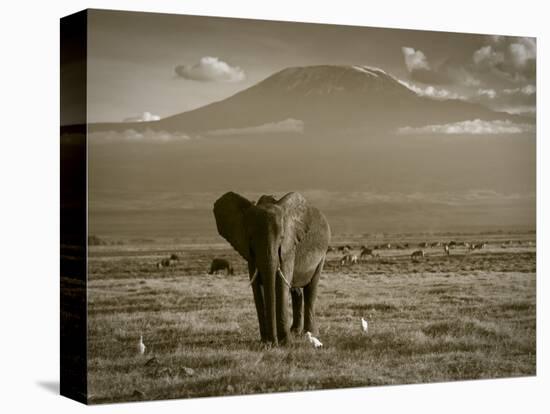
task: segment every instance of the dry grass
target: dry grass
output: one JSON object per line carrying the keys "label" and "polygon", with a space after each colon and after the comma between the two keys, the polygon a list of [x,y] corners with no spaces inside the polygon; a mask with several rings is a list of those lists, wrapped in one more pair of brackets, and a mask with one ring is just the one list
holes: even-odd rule
{"label": "dry grass", "polygon": [[[535,298],[535,249],[490,249],[469,255],[457,250],[448,258],[435,248],[424,262],[412,263],[406,251],[384,252],[384,257],[367,261],[352,267],[340,267],[336,255],[330,256],[321,283],[317,312],[323,349],[314,351],[300,336],[285,348],[265,349],[260,345],[255,310],[242,259],[235,268],[235,276],[208,276],[206,271],[213,256],[226,257],[237,264],[238,257],[229,250],[191,249],[177,252],[183,258],[176,268],[157,270],[154,265],[161,255],[156,250],[100,247],[90,258],[89,293],[89,380],[90,402],[95,403],[132,400],[174,398],[347,387],[534,375],[536,371]],[[137,355],[136,346],[141,332],[148,349],[145,355]],[[369,334],[363,336],[359,325],[362,316],[369,320]]]}

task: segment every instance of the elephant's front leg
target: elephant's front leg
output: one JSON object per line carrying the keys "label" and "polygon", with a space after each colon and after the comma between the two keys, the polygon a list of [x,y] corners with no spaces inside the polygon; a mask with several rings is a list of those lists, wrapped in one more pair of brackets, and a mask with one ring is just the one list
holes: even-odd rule
{"label": "elephant's front leg", "polygon": [[296,334],[300,334],[302,330],[303,312],[303,294],[301,288],[293,288],[290,290],[291,294],[293,314],[293,322],[291,328],[291,332]]}
{"label": "elephant's front leg", "polygon": [[[265,325],[265,314],[264,299],[261,285],[260,284],[260,278],[258,274],[252,284],[253,295],[258,319],[261,338],[262,342],[267,342],[267,337]],[[251,269],[251,278],[254,273],[255,269]]]}
{"label": "elephant's front leg", "polygon": [[276,313],[277,335],[278,343],[283,345],[287,343],[290,336],[290,332],[288,324],[288,296],[289,288],[283,278],[279,276],[276,281]]}

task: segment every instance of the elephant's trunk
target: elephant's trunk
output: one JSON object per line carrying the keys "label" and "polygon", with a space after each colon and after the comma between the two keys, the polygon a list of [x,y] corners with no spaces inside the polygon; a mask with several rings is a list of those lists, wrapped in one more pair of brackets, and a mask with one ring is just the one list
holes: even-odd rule
{"label": "elephant's trunk", "polygon": [[[276,307],[276,284],[277,270],[279,266],[276,248],[272,249],[270,248],[266,253],[266,259],[258,261],[260,263],[259,271],[261,275],[263,287],[265,312],[264,311],[266,333],[267,341],[271,342],[273,345],[277,345],[277,327],[276,320],[277,316]],[[274,249],[274,253],[270,251]]]}

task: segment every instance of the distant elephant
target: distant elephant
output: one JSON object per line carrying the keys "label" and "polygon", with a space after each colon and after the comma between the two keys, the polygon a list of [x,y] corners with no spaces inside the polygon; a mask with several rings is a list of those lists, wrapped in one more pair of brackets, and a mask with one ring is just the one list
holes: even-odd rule
{"label": "distant elephant", "polygon": [[228,260],[219,258],[214,258],[212,261],[208,274],[213,274],[221,270],[225,270],[227,275],[233,275],[233,268]]}
{"label": "distant elephant", "polygon": [[[262,196],[255,204],[233,192],[227,192],[214,203],[214,213],[218,231],[248,263],[248,268],[259,324],[260,334],[262,342],[275,345],[286,343],[289,339],[291,330],[296,333],[301,332],[303,314],[303,329],[314,334],[317,333],[315,318],[315,303],[318,285],[330,239],[330,227],[324,215],[317,209],[309,205],[303,196],[298,193],[289,193],[277,201],[273,196]],[[290,289],[293,313],[292,328],[288,330],[288,293]]]}

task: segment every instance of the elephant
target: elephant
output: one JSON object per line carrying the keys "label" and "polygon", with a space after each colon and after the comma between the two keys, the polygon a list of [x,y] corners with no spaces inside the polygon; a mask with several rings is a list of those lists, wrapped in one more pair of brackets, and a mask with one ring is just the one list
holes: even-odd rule
{"label": "elephant", "polygon": [[[290,331],[298,335],[303,329],[314,334],[318,332],[315,317],[315,304],[320,276],[322,272],[331,235],[330,227],[326,218],[317,208],[310,206],[301,194],[294,192],[289,193],[278,200],[271,196],[263,196],[255,203],[234,192],[227,192],[214,203],[214,214],[218,231],[247,262],[249,274],[259,325],[261,342],[275,346],[287,344],[290,340]],[[289,290],[292,302],[292,325],[289,330],[288,299]]]}

